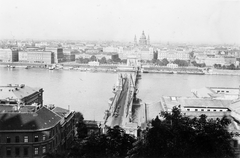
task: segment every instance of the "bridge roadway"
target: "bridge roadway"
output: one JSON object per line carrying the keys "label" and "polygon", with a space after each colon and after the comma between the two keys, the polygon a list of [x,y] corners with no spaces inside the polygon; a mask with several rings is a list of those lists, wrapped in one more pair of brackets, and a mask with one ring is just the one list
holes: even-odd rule
{"label": "bridge roadway", "polygon": [[122,90],[119,90],[118,93],[120,93],[118,100],[116,103],[114,113],[112,115],[111,120],[112,118],[111,123],[111,127],[118,126],[116,125],[121,126],[122,124],[123,119],[124,115],[124,112],[125,106],[128,100],[127,97],[128,97],[129,83],[129,78],[127,77],[125,78],[123,78],[123,83]]}

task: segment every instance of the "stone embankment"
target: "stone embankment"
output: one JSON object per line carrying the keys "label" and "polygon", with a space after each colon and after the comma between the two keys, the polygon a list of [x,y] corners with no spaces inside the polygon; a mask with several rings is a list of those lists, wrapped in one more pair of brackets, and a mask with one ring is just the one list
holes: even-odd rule
{"label": "stone embankment", "polygon": [[210,75],[227,75],[236,76],[240,76],[240,70],[225,70],[213,69],[207,72],[205,72],[205,74]]}

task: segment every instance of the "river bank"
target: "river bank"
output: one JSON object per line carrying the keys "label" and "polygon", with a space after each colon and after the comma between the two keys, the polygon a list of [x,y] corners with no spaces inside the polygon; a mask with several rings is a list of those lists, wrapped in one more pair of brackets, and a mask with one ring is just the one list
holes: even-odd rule
{"label": "river bank", "polygon": [[[135,70],[131,68],[127,69],[126,70],[126,66],[125,69],[120,69],[118,68],[124,65],[109,64],[96,66],[91,66],[87,64],[82,64],[74,62],[68,62],[57,64],[48,64],[30,63],[26,63],[14,62],[12,63],[0,63],[0,67],[15,68],[24,68],[28,69],[33,68],[37,69],[41,68],[42,69],[59,70],[63,69],[64,70],[76,70],[80,71],[99,72],[115,73],[118,72],[134,72]],[[240,70],[228,70],[212,69],[208,70],[208,71],[197,68],[189,67],[171,68],[165,67],[150,67],[146,68],[143,68],[142,71],[143,73],[147,73],[168,74],[177,74],[198,75],[225,75],[236,76],[240,76]]]}

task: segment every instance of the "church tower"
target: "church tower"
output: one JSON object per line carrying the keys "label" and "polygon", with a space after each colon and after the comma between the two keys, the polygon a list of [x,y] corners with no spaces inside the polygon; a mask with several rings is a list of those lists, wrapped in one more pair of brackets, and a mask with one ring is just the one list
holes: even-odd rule
{"label": "church tower", "polygon": [[137,46],[137,39],[135,34],[134,42],[134,46]]}
{"label": "church tower", "polygon": [[148,34],[148,37],[147,44],[150,45],[150,36]]}

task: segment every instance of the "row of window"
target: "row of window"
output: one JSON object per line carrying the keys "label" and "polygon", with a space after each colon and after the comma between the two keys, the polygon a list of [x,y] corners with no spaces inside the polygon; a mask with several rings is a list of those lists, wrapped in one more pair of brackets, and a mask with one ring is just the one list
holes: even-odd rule
{"label": "row of window", "polygon": [[[225,92],[225,91],[223,91],[217,90],[217,93],[221,92]],[[229,91],[226,91],[227,92],[225,93],[229,93]]]}
{"label": "row of window", "polygon": [[[7,147],[6,150],[6,155],[9,156],[20,156],[21,152],[21,148],[19,147],[15,147],[15,149],[13,152],[11,147]],[[29,154],[29,147],[24,147],[23,150],[23,156],[28,156]],[[34,155],[38,155],[39,153],[39,147],[34,147]],[[43,146],[42,148],[42,152],[43,154],[46,153],[46,146]]]}
{"label": "row of window", "polygon": [[[29,142],[29,137],[28,136],[24,136],[23,138],[23,142],[25,143]],[[19,136],[15,136],[15,142],[18,143],[20,142],[20,137]],[[34,142],[38,142],[39,140],[39,136],[35,135],[37,136],[34,136]],[[7,143],[11,143],[11,137],[7,137],[6,140]],[[42,135],[42,141],[45,141],[46,139],[46,135]]]}
{"label": "row of window", "polygon": [[187,111],[212,111],[217,112],[215,111],[224,112],[228,110],[217,109],[219,110],[213,109],[187,109]]}

